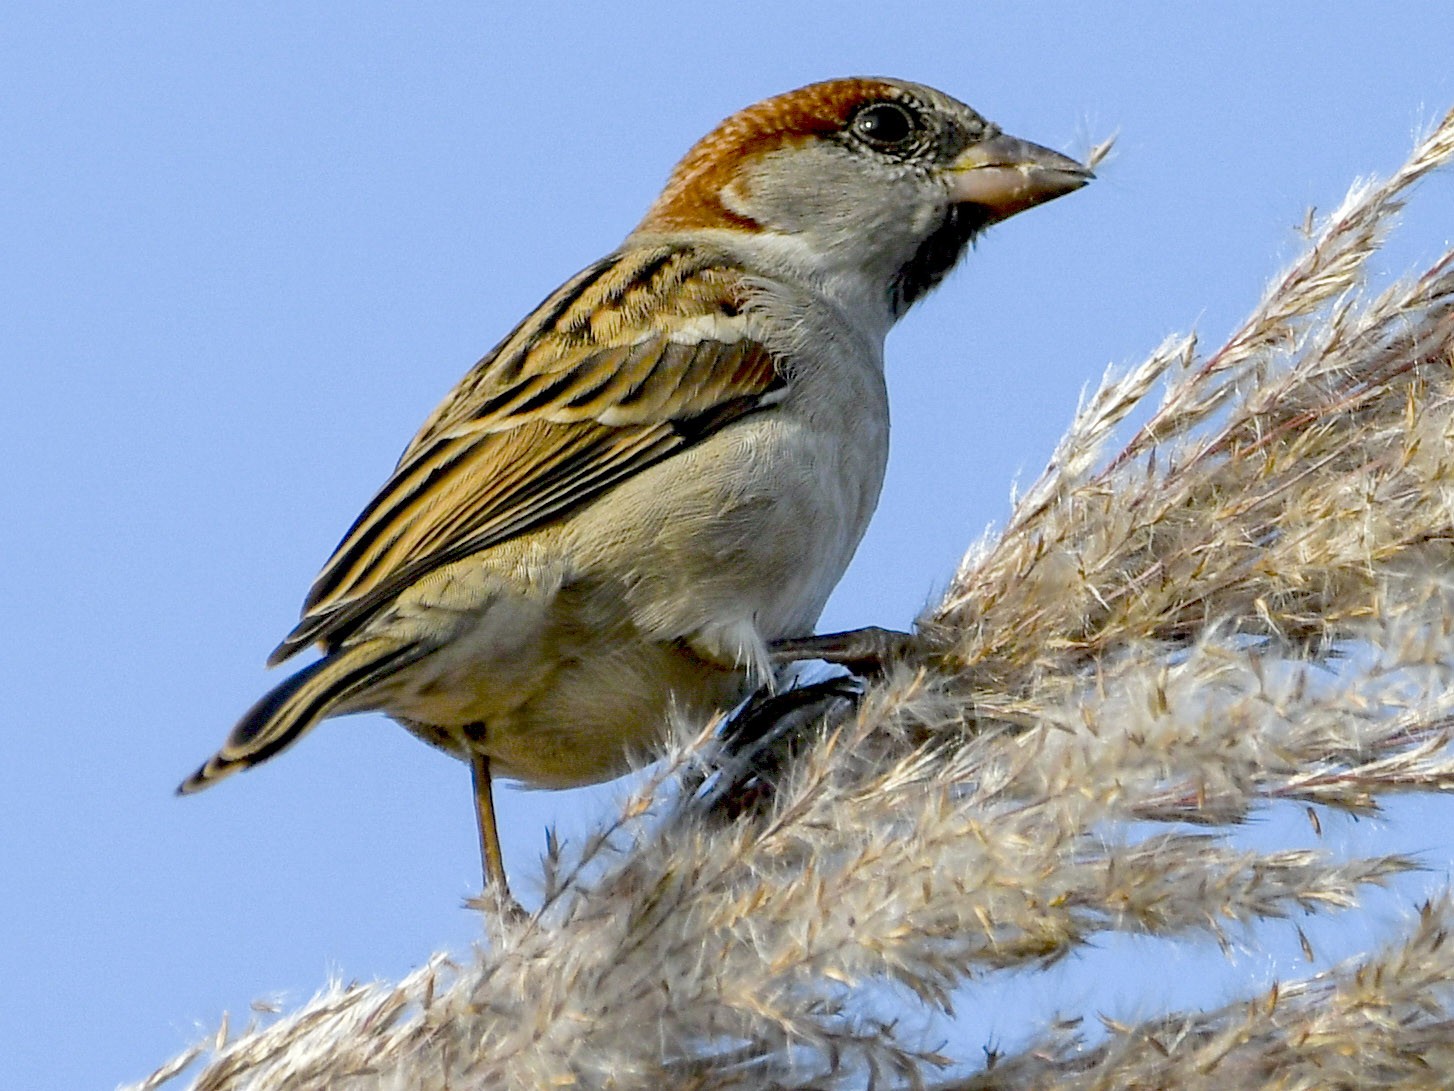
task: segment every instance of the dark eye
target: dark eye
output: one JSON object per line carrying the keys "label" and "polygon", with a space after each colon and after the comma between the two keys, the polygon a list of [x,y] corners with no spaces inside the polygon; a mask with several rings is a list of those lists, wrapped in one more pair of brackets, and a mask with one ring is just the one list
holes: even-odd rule
{"label": "dark eye", "polygon": [[903,147],[920,129],[920,120],[917,114],[905,105],[892,102],[880,102],[861,108],[852,118],[850,124],[851,132],[873,146],[883,149]]}

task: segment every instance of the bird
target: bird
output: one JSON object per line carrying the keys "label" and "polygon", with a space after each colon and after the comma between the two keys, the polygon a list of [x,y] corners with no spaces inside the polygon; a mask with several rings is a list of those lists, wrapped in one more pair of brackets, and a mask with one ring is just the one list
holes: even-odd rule
{"label": "bird", "polygon": [[1084,186],[1094,174],[1073,158],[1009,135],[962,102],[923,84],[876,76],[824,80],[762,101],[727,118],[689,150],[621,246],[567,280],[470,369],[427,419],[311,585],[298,623],[271,654],[270,667],[316,645],[322,655],[281,682],[244,713],[218,751],[178,787],[188,795],[277,755],[327,717],[376,710],[470,766],[485,888],[510,901],[491,791],[496,777],[554,789],[607,780],[658,744],[673,714],[706,718],[770,683],[783,656],[857,663],[883,644],[884,629],[813,636],[819,614],[867,528],[884,480],[890,431],[883,340],[896,321],[941,282],[986,227]]}

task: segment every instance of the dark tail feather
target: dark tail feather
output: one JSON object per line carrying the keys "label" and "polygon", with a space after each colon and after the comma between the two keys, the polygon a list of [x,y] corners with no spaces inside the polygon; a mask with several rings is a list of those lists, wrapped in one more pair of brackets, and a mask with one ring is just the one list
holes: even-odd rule
{"label": "dark tail feather", "polygon": [[417,645],[383,647],[375,643],[360,645],[332,654],[298,671],[263,696],[236,724],[221,749],[178,787],[178,794],[193,794],[237,771],[261,763],[289,746],[342,703],[386,675],[423,654]]}

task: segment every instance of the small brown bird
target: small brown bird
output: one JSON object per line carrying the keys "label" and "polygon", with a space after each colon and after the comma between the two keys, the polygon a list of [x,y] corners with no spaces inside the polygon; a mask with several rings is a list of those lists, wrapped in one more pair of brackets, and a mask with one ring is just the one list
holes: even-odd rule
{"label": "small brown bird", "polygon": [[853,639],[806,639],[865,530],[880,493],[889,442],[882,345],[889,327],[951,270],[974,237],[991,224],[1085,185],[1091,172],[1054,151],[1010,137],[962,103],[926,86],[882,78],[848,78],[819,83],[756,104],[727,119],[687,154],[648,213],[619,249],[564,283],[467,374],[430,417],[320,573],[297,625],[270,657],[275,664],[316,643],[324,655],[278,685],[245,714],[217,753],[179,787],[188,794],[279,753],[324,717],[380,709],[426,741],[471,764],[486,882],[508,896],[489,787],[494,773],[553,788],[606,780],[658,740],[669,711],[706,716],[771,678],[775,642],[802,656],[855,657]]}

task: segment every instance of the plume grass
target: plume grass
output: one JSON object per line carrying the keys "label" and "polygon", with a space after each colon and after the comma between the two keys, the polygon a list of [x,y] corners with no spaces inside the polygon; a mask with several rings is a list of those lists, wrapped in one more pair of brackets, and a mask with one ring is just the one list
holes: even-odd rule
{"label": "plume grass", "polygon": [[1110,932],[1229,941],[1260,921],[1309,912],[1355,912],[1366,890],[1416,866],[1399,855],[1341,858],[1323,849],[1245,848],[1232,835],[1242,821],[1282,801],[1366,816],[1392,795],[1454,789],[1454,453],[1454,252],[1377,296],[1365,288],[1365,270],[1416,182],[1454,157],[1454,113],[1386,180],[1357,184],[1224,345],[1205,352],[1194,337],[1175,339],[1089,395],[1042,476],[1016,501],[1006,527],[971,550],[942,600],[920,619],[915,655],[804,731],[766,801],[733,821],[703,802],[723,745],[715,728],[686,727],[620,813],[577,849],[545,860],[545,906],[527,922],[490,918],[492,943],[464,959],[437,955],[400,982],[326,986],[309,1002],[231,1037],[226,1028],[133,1087],[158,1088],[188,1069],[197,1091],[279,1088],[805,1088],[1438,1087],[1454,1063],[1454,902],[1434,898],[1383,951],[1209,1011],[1180,1013],[1135,1025],[1025,1027],[1029,1045],[985,1060],[980,1043],[945,1040],[943,1013],[974,1002],[976,986],[1007,970],[1034,973]]}

